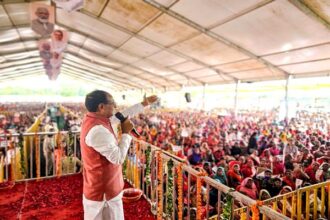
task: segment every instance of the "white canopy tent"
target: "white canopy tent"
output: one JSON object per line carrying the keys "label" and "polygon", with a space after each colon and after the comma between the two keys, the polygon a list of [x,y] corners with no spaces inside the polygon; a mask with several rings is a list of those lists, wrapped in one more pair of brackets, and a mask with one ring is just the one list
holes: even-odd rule
{"label": "white canopy tent", "polygon": [[[56,8],[56,24],[58,28],[69,31],[69,43],[64,55],[61,74],[91,82],[109,83],[115,92],[130,89],[143,89],[154,88],[162,90],[176,90],[186,86],[197,86],[282,79],[315,76],[325,76],[330,74],[330,0],[159,0],[85,0],[84,8],[77,12],[68,13],[61,9]],[[38,51],[37,41],[41,38],[30,29],[29,3],[34,1],[22,0],[0,0],[0,82],[27,75],[40,75],[44,73]],[[40,1],[49,4],[51,1]]]}

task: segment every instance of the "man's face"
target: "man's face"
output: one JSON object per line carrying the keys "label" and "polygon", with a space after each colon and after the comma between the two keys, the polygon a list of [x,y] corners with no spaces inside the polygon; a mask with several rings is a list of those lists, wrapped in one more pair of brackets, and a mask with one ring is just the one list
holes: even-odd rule
{"label": "man's face", "polygon": [[64,40],[63,39],[63,32],[61,31],[56,31],[55,30],[54,35],[55,40],[60,41]]}
{"label": "man's face", "polygon": [[281,181],[280,180],[276,180],[274,183],[276,187],[280,187],[281,185]]}
{"label": "man's face", "polygon": [[36,16],[41,19],[48,20],[49,16],[49,13],[47,9],[45,8],[38,8],[36,11]]}
{"label": "man's face", "polygon": [[113,115],[113,112],[116,107],[116,104],[112,96],[109,94],[107,97],[107,102],[105,103],[99,104],[99,112],[104,116],[109,118],[110,117]]}
{"label": "man's face", "polygon": [[265,171],[265,176],[266,178],[270,178],[272,173],[268,171]]}

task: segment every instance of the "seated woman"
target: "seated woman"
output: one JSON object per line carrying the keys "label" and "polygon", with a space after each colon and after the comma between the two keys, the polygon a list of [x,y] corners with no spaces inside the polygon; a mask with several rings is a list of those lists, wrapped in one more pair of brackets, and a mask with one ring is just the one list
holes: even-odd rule
{"label": "seated woman", "polygon": [[250,158],[248,158],[246,163],[242,165],[241,172],[244,178],[249,177],[253,177],[256,173],[256,169],[254,165],[254,161]]}
{"label": "seated woman", "polygon": [[[228,182],[228,186],[232,187],[236,189],[236,187],[240,185],[242,181],[242,176],[240,172],[240,167],[237,163],[239,162],[236,161],[232,161],[229,165],[229,171],[227,172]],[[238,162],[236,163],[232,163],[234,162]]]}
{"label": "seated woman", "polygon": [[[295,219],[295,213],[292,213],[292,197],[288,197],[288,198],[285,202],[286,211],[286,216],[291,217],[289,218]],[[280,193],[280,195],[283,195],[292,192],[292,188],[289,186],[284,186]],[[283,213],[284,204],[284,200],[282,199],[277,202],[279,204],[277,204],[279,211]]]}
{"label": "seated woman", "polygon": [[287,185],[288,186],[292,189],[295,190],[295,186],[296,188],[295,184],[296,180],[293,175],[293,171],[289,169],[288,168],[285,172],[285,176],[282,179],[283,185]]}
{"label": "seated woman", "polygon": [[216,175],[212,178],[219,182],[225,185],[229,185],[228,184],[224,168],[222,167],[218,167],[217,170]]}
{"label": "seated woman", "polygon": [[285,169],[284,165],[281,159],[279,158],[281,157],[274,157],[273,160],[272,164],[273,170],[273,175],[279,175],[284,173],[284,169]]}
{"label": "seated woman", "polygon": [[258,191],[256,186],[252,178],[245,178],[242,182],[240,186],[237,187],[237,191],[238,191],[246,195],[255,200],[258,198]]}
{"label": "seated woman", "polygon": [[259,200],[263,201],[271,198],[271,196],[269,192],[266,190],[264,189],[260,191],[259,196]]}

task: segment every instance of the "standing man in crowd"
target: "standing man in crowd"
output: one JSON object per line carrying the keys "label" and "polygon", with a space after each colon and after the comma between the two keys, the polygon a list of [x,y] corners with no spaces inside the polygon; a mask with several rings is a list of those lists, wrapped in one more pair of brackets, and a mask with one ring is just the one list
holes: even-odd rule
{"label": "standing man in crowd", "polygon": [[[120,122],[114,115],[116,104],[112,96],[106,91],[96,90],[86,95],[85,104],[88,111],[83,120],[81,130],[81,142],[82,160],[84,161],[83,172],[83,177],[84,181],[83,192],[84,219],[93,220],[109,219],[114,220],[124,220],[123,206],[122,201],[122,191],[124,184],[122,173],[122,166],[132,139],[130,135],[133,126],[129,119],[127,119],[121,123],[121,127],[122,135],[121,140],[118,140],[113,128]],[[156,101],[156,96],[145,97],[142,103],[141,102],[121,112],[125,117],[129,116],[131,117],[142,112],[144,107]]]}

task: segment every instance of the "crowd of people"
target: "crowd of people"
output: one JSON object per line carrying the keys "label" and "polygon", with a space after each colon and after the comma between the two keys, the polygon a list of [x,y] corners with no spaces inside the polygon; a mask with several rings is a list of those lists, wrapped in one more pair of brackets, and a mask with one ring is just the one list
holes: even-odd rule
{"label": "crowd of people", "polygon": [[[280,121],[276,120],[276,112],[248,112],[240,113],[235,117],[231,111],[228,115],[211,114],[201,111],[195,112],[167,110],[148,111],[132,119],[143,140],[186,159],[188,164],[198,169],[203,169],[209,177],[238,191],[255,200],[263,200],[295,190],[300,187],[322,182],[330,179],[330,113],[318,113],[298,112],[296,118]],[[71,104],[65,104],[60,106],[48,104],[45,112],[45,104],[12,104],[0,106],[0,134],[9,130],[13,133],[31,131],[31,125],[36,132],[35,123],[39,120],[38,131],[48,131],[69,130],[78,131],[84,111],[83,105]],[[55,147],[53,136],[45,136],[43,140],[43,156],[47,162],[47,168],[43,171],[45,175],[56,171],[53,167]],[[210,190],[210,206],[216,206],[217,198],[217,192]],[[188,189],[188,184],[184,184],[185,195],[192,192],[194,188]],[[6,155],[3,145],[1,149],[3,156]],[[42,117],[38,116],[43,110]],[[190,198],[194,201],[193,193]],[[196,186],[192,181],[192,187]],[[287,213],[291,212],[288,207]],[[67,151],[64,155],[69,155]]]}
{"label": "crowd of people", "polygon": [[[82,165],[80,161],[80,157],[79,135],[74,138],[74,132],[78,131],[81,123],[81,117],[68,108],[56,103],[10,103],[0,105],[0,165],[3,170],[1,174],[0,179],[18,180],[25,178],[32,178],[56,175],[69,173],[73,173],[81,169]],[[37,132],[45,132],[53,134],[41,135],[38,139],[38,143],[36,143],[37,138],[33,134]],[[70,131],[66,133],[59,133],[59,131]],[[18,134],[31,134],[22,136]]]}
{"label": "crowd of people", "polygon": [[[164,112],[156,113],[150,112],[135,119],[135,124],[142,135],[142,139],[186,159],[188,164],[198,169],[203,169],[209,177],[238,191],[255,200],[263,200],[296,190],[297,188],[330,180],[330,128],[329,113],[315,113],[297,112],[297,118],[280,121],[276,120],[276,112],[241,113],[235,118],[233,114],[225,115],[210,115],[205,112]],[[196,195],[191,193],[196,185],[193,180],[190,190],[185,180],[185,195],[190,194],[192,206]],[[217,196],[217,191],[211,189],[210,198],[210,205],[216,208]],[[286,213],[290,217],[292,210],[288,204]],[[321,117],[324,120],[316,120]],[[186,181],[189,176],[185,176]]]}

